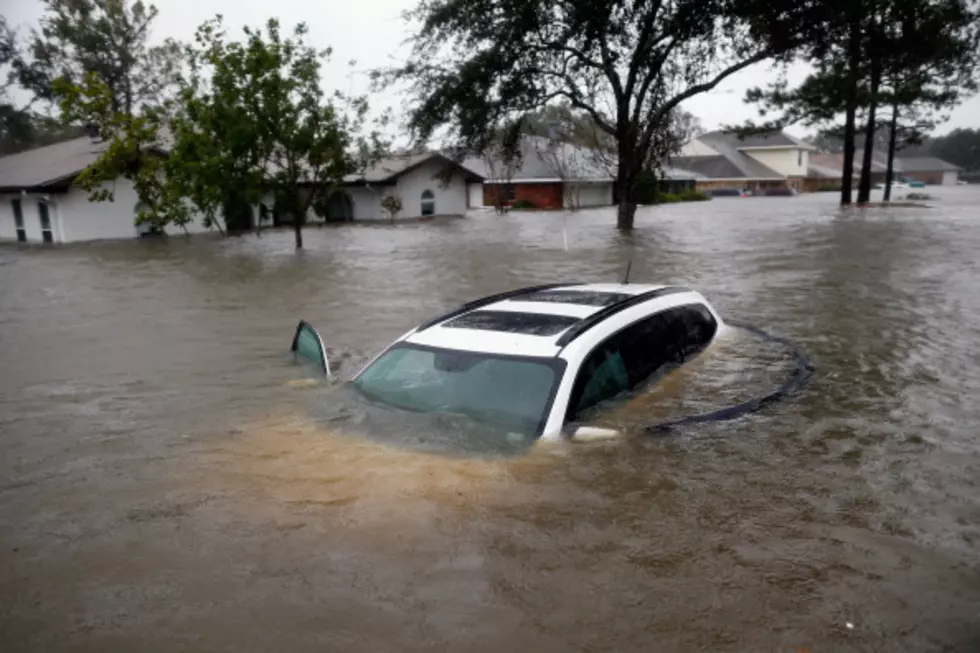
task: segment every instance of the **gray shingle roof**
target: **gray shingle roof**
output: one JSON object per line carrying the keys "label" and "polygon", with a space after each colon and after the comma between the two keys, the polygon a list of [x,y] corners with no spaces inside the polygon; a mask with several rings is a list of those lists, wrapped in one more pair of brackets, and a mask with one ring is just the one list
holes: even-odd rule
{"label": "gray shingle roof", "polygon": [[356,173],[348,175],[344,178],[344,183],[389,183],[393,181],[399,176],[414,168],[434,159],[442,162],[446,165],[460,168],[467,176],[473,179],[482,178],[481,171],[472,168],[455,162],[438,152],[416,152],[385,157],[375,163],[362,173]]}
{"label": "gray shingle roof", "polygon": [[698,140],[706,141],[723,141],[732,147],[740,149],[779,147],[793,147],[811,150],[817,149],[808,143],[781,131],[775,131],[749,135],[741,139],[737,138],[732,132],[714,131],[701,135]]}
{"label": "gray shingle roof", "polygon": [[40,189],[72,178],[94,162],[107,146],[105,142],[95,143],[86,136],[0,158],[0,188],[11,190],[21,190]]}
{"label": "gray shingle roof", "polygon": [[[611,172],[596,155],[586,148],[564,143],[553,143],[546,138],[528,136],[521,140],[522,161],[511,177],[511,181],[516,182],[527,180],[554,179],[564,179],[572,181],[613,181]],[[488,179],[500,174],[497,170],[491,171],[481,157],[467,157],[462,163],[464,167],[473,171]]]}
{"label": "gray shingle roof", "polygon": [[954,171],[961,170],[958,166],[947,162],[935,157],[900,157],[896,159],[896,168],[904,172],[925,172]]}
{"label": "gray shingle roof", "polygon": [[671,165],[698,173],[709,179],[751,179],[780,180],[786,178],[766,166],[737,151],[730,151],[721,154],[708,156],[675,157],[670,159]]}

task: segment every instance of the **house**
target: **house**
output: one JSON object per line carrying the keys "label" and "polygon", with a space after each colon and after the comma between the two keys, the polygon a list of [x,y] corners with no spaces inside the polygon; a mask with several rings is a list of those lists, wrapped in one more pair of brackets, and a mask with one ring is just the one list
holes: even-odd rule
{"label": "house", "polygon": [[670,164],[703,176],[695,182],[697,189],[706,192],[737,189],[745,189],[758,194],[779,194],[802,191],[809,164],[809,154],[817,148],[779,130],[739,138],[734,132],[714,131],[699,136],[684,146],[679,155],[670,159]]}
{"label": "house", "polygon": [[466,168],[481,175],[484,179],[481,184],[471,183],[469,193],[469,207],[474,208],[501,205],[509,206],[517,202],[528,202],[536,208],[547,209],[577,208],[605,206],[614,204],[614,171],[598,156],[588,148],[534,136],[524,136],[520,144],[521,160],[511,167],[503,162],[477,157],[466,158],[462,163]]}
{"label": "house", "polygon": [[896,168],[904,178],[917,180],[930,185],[957,185],[959,178],[959,167],[935,157],[896,157]]}
{"label": "house", "polygon": [[[105,185],[113,191],[114,202],[89,202],[87,191],[73,184],[78,175],[98,158],[108,144],[86,136],[0,158],[0,240],[14,240],[23,242],[62,243],[103,239],[135,238],[148,232],[148,227],[137,228],[134,223],[138,209],[139,199],[131,181],[120,178]],[[200,220],[193,220],[187,227],[188,232],[207,231]]]}
{"label": "house", "polygon": [[[927,184],[944,185],[956,185],[960,168],[934,157],[895,157],[893,164],[893,175],[896,180],[918,180]],[[805,187],[808,192],[839,187],[842,179],[843,153],[815,153],[811,155]],[[872,158],[870,176],[873,184],[883,184],[887,175],[887,161],[885,153],[873,153]],[[859,181],[863,167],[863,150],[857,149],[854,155],[854,166],[853,181],[856,186]]]}
{"label": "house", "polygon": [[[149,227],[137,228],[134,224],[140,202],[132,182],[121,178],[107,184],[114,196],[113,202],[89,202],[89,193],[74,183],[80,173],[97,160],[108,144],[88,136],[0,158],[0,240],[49,243],[63,243],[94,240],[134,238],[149,233]],[[481,177],[437,153],[428,152],[386,158],[362,173],[348,176],[341,191],[330,199],[327,209],[333,219],[376,219],[385,217],[380,200],[388,194],[402,198],[403,209],[396,217],[407,218],[434,215],[462,215],[467,209],[466,183],[483,181]],[[276,213],[272,198],[267,198],[258,208],[259,219],[274,218],[276,224],[288,224],[291,219]],[[254,223],[255,207],[245,206],[238,222],[246,227]],[[190,233],[208,231],[201,219],[195,217],[186,229]],[[183,234],[182,228],[168,227],[166,231]]]}
{"label": "house", "polygon": [[469,184],[482,184],[484,177],[439,153],[430,151],[400,154],[383,158],[364,171],[346,176],[342,189],[328,200],[325,219],[333,221],[360,220],[372,220],[388,217],[382,207],[383,198],[393,196],[401,200],[402,209],[397,215],[398,220],[434,216],[462,216],[468,208],[467,188]]}
{"label": "house", "polygon": [[[811,153],[804,190],[808,192],[817,192],[823,190],[836,190],[840,188],[843,176],[843,153]],[[878,155],[873,155],[870,173],[872,184],[883,183],[886,177],[887,165]],[[863,150],[859,149],[854,153],[852,181],[855,189],[859,183],[863,167]]]}

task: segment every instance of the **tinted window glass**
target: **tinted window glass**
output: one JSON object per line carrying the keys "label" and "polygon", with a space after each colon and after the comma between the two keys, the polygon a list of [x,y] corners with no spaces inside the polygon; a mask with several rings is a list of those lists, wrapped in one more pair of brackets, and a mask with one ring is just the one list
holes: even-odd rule
{"label": "tinted window glass", "polygon": [[514,298],[514,301],[547,302],[562,303],[605,307],[632,297],[632,295],[617,293],[589,291],[563,290],[559,289],[538,291],[527,295]]}
{"label": "tinted window glass", "polygon": [[325,373],[329,374],[327,358],[320,337],[312,326],[303,321],[299,323],[291,348],[298,360],[316,366]]}
{"label": "tinted window glass", "polygon": [[568,316],[539,313],[530,313],[503,311],[483,311],[477,310],[451,320],[442,326],[449,328],[460,328],[497,331],[543,336],[559,334],[580,319]]}
{"label": "tinted window glass", "polygon": [[709,344],[717,329],[717,323],[704,305],[691,305],[671,309],[645,319],[615,334],[597,347],[584,361],[571,395],[567,415],[567,420],[574,420],[585,410],[625,392],[635,390],[655,375],[671,366],[680,365],[696,355]]}

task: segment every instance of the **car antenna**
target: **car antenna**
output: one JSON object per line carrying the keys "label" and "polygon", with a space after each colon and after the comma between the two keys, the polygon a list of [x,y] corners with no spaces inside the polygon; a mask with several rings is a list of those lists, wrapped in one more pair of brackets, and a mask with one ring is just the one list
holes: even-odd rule
{"label": "car antenna", "polygon": [[632,262],[632,258],[630,258],[625,275],[623,282],[623,285],[628,285],[629,283],[629,279],[631,270]]}

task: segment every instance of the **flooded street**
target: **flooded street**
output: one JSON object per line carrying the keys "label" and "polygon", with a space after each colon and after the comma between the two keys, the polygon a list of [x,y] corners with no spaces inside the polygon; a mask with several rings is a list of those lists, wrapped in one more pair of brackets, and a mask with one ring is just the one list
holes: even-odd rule
{"label": "flooded street", "polygon": [[[832,196],[732,199],[640,209],[634,234],[617,234],[613,210],[508,215],[474,211],[467,219],[413,224],[307,229],[299,254],[289,232],[240,237],[0,249],[0,651],[351,651],[713,651],[979,651],[980,637],[980,187],[933,188],[934,207],[838,212]],[[789,370],[772,352],[738,358],[738,339],[622,410],[628,436],[607,442],[539,444],[517,457],[440,456],[356,436],[332,409],[338,391],[293,362],[288,349],[298,318],[318,327],[345,375],[412,326],[463,301],[521,286],[562,281],[619,281],[631,259],[633,281],[689,285],[703,292],[725,316],[758,325],[800,343],[817,369],[804,393],[736,421],[701,424],[656,437],[628,428],[713,407],[782,378]],[[751,385],[741,370],[756,359]]]}

